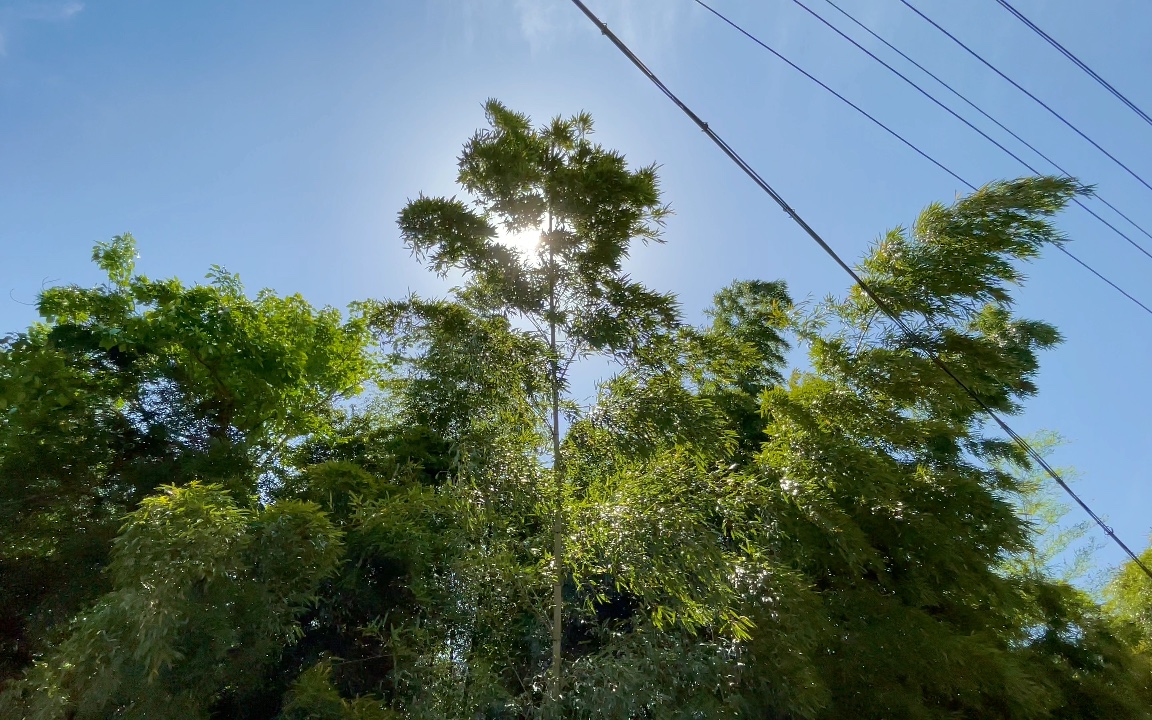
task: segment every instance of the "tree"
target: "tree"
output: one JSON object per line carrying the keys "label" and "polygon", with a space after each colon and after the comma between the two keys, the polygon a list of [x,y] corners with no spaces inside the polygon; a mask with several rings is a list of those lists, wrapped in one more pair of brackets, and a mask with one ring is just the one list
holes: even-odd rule
{"label": "tree", "polygon": [[[561,408],[569,364],[591,353],[603,353],[625,361],[635,356],[650,336],[673,325],[678,317],[672,298],[649,290],[625,276],[621,265],[633,240],[655,241],[667,209],[660,204],[653,166],[629,171],[623,157],[591,142],[592,120],[587,114],[555,119],[545,127],[533,129],[528,118],[490,100],[485,107],[491,128],[476,133],[461,155],[458,183],[474,197],[472,208],[456,199],[422,197],[408,204],[399,217],[402,235],[413,251],[442,275],[452,268],[463,271],[471,282],[461,297],[478,308],[513,314],[535,324],[549,351],[547,378],[552,487],[552,613],[551,624],[553,695],[560,693],[565,570],[565,466],[562,448]],[[496,241],[500,226],[509,231],[538,230],[542,238],[533,257],[526,257]]]}
{"label": "tree", "polygon": [[[834,632],[817,666],[832,695],[825,717],[1045,717],[1076,701],[1035,663],[1029,649],[1037,647],[1035,601],[1048,588],[1042,583],[1030,586],[999,571],[1002,558],[1028,548],[1028,529],[1007,497],[1020,487],[997,463],[1027,464],[1017,446],[985,435],[981,408],[925,354],[932,351],[992,410],[1011,415],[1034,392],[1039,351],[1057,344],[1060,334],[1048,323],[1014,317],[1009,287],[1021,281],[1020,263],[1036,256],[1044,245],[1064,241],[1048,218],[1085,189],[1069,179],[1029,178],[991,184],[949,206],[929,205],[910,231],[899,229],[884,235],[860,265],[861,276],[914,333],[911,338],[886,318],[860,288],[826,305],[801,328],[814,368],[764,395],[767,439],[758,458],[761,475],[774,502],[777,532],[764,541],[796,564],[818,591]],[[1061,636],[1082,651],[1075,633]],[[1061,612],[1076,614],[1074,597]]]}
{"label": "tree", "polygon": [[[1036,674],[1050,685],[1057,697],[1051,716],[1061,718],[1145,717],[1148,713],[1152,673],[1147,658],[1140,658],[1139,647],[1117,610],[1104,607],[1082,586],[1092,566],[1092,555],[1099,544],[1082,540],[1092,528],[1090,521],[1068,524],[1064,519],[1071,509],[1046,473],[1033,468],[1000,464],[999,468],[1012,474],[1016,485],[1010,496],[1022,520],[1028,523],[1031,536],[1023,550],[1006,558],[1003,571],[1018,582],[1021,599],[1017,624],[1026,630],[1020,649]],[[1040,453],[1047,455],[1063,440],[1054,433],[1040,433],[1029,441]],[[1074,469],[1062,468],[1057,471],[1067,480],[1075,479]]]}
{"label": "tree", "polygon": [[[774,310],[735,333],[722,321],[690,342],[705,351],[677,355],[687,361],[671,384],[657,374],[613,381],[600,424],[611,431],[601,441],[651,449],[660,428],[678,426],[643,401],[649,393],[689,388],[720,407],[741,451],[712,458],[735,460],[716,474],[706,493],[720,512],[711,515],[713,531],[738,549],[730,563],[755,578],[740,610],[754,624],[730,641],[729,657],[740,657],[739,674],[724,662],[693,678],[726,688],[706,717],[740,708],[740,714],[791,717],[1063,717],[1094,707],[1123,717],[1142,717],[1145,704],[1138,664],[1087,597],[1043,576],[1017,577],[1002,572],[1005,557],[1034,554],[1029,530],[1012,499],[1028,489],[1013,472],[1027,462],[1015,445],[984,435],[981,408],[931,362],[925,351],[938,355],[993,409],[1010,415],[1033,392],[1039,351],[1054,345],[1060,336],[1049,324],[1012,317],[1009,286],[1020,281],[1019,263],[1062,238],[1047,219],[1083,188],[1068,180],[1037,178],[993,184],[949,207],[930,205],[911,232],[899,229],[884,236],[859,267],[864,278],[917,334],[909,338],[858,288],[796,317],[792,325],[809,348],[813,369],[773,383],[782,340],[770,331]],[[762,382],[749,383],[735,360],[755,358]],[[692,486],[681,479],[676,511],[691,509]],[[718,312],[750,288],[738,286],[718,295]],[[786,638],[795,652],[789,657],[771,651],[773,638]],[[764,293],[776,303],[754,302],[751,307],[787,307],[778,293]],[[651,575],[644,579],[650,595],[661,586]],[[643,711],[660,717],[668,710],[649,704]],[[699,415],[679,425],[702,429]],[[683,432],[663,436],[683,447]],[[641,496],[651,504],[651,476]],[[759,406],[760,414],[730,411]],[[653,551],[675,554],[667,545]]]}
{"label": "tree", "polygon": [[[1092,568],[1092,555],[1100,546],[1094,541],[1082,542],[1093,527],[1090,519],[1069,525],[1064,520],[1072,508],[1063,499],[1062,492],[1041,469],[1001,464],[998,468],[1014,475],[1015,484],[1012,499],[1020,516],[1029,523],[1032,537],[1023,552],[1008,559],[1006,571],[1019,576],[1042,576],[1068,583],[1083,580]],[[1045,457],[1065,441],[1057,433],[1045,432],[1029,438],[1029,444]],[[1057,470],[1066,481],[1074,481],[1076,474],[1073,468],[1061,468]]]}
{"label": "tree", "polygon": [[155,281],[134,273],[135,243],[127,234],[96,247],[93,258],[108,274],[108,282],[97,288],[57,287],[44,291],[37,305],[44,320],[0,346],[0,520],[0,590],[3,640],[0,679],[13,677],[63,631],[72,615],[112,589],[107,560],[125,515],[163,486],[182,487],[197,479],[220,484],[243,509],[284,471],[285,456],[296,441],[327,426],[339,401],[359,391],[371,368],[364,325],[342,322],[336,310],[315,310],[298,296],[282,298],[267,291],[250,300],[235,277],[215,268],[209,284],[186,287],[176,280]]}
{"label": "tree", "polygon": [[[464,280],[448,299],[369,300],[355,305],[351,319],[267,292],[249,300],[233,277],[217,270],[206,287],[133,275],[128,237],[96,249],[110,282],[97,289],[52,288],[40,300],[46,321],[7,341],[0,355],[0,501],[8,673],[0,714],[28,718],[184,717],[221,719],[570,718],[1148,718],[1152,704],[1144,580],[1130,567],[1114,581],[1107,607],[1051,574],[1048,550],[1034,530],[1054,516],[1020,448],[989,433],[980,407],[931,361],[937,355],[992,409],[1011,415],[1034,393],[1040,353],[1060,341],[1054,326],[1014,315],[1012,291],[1024,263],[1061,238],[1050,218],[1085,188],[1066,178],[1028,178],[991,184],[882,237],[858,266],[862,277],[913,333],[884,316],[859,286],[822,303],[793,305],[784,283],[745,279],[720,290],[699,328],[682,323],[673,297],[644,288],[622,272],[630,241],[656,240],[664,214],[653,168],[629,169],[622,156],[591,143],[591,121],[583,114],[534,128],[527,118],[490,101],[489,124],[464,147],[459,178],[469,200],[419,197],[400,212],[401,233],[417,257]],[[593,354],[617,361],[590,408],[570,398],[569,368]],[[500,232],[536,227],[542,243],[524,254],[498,243]],[[794,343],[807,350],[810,365],[786,375],[785,358]],[[365,402],[346,401],[367,386]]]}
{"label": "tree", "polygon": [[[1147,659],[1152,662],[1152,582],[1135,562],[1128,561],[1119,568],[1107,584],[1104,591],[1108,607],[1118,620],[1124,634]],[[1152,561],[1152,547],[1139,554],[1141,560],[1147,567]]]}
{"label": "tree", "polygon": [[129,518],[115,542],[109,566],[111,589],[73,621],[68,637],[5,694],[8,711],[30,718],[168,717],[205,718],[231,695],[242,699],[299,631],[297,621],[323,579],[332,573],[342,554],[339,533],[315,504],[284,502],[252,512],[241,508],[224,488],[192,482],[181,488],[169,486],[158,495],[147,498]]}

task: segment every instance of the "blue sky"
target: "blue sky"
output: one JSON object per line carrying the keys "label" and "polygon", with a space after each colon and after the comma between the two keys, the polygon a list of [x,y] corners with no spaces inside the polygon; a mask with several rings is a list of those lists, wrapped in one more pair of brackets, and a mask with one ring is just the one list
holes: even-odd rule
{"label": "blue sky", "polygon": [[[785,278],[798,299],[843,292],[847,278],[622,58],[567,0],[429,0],[425,2],[165,2],[0,1],[0,333],[22,329],[36,317],[31,304],[45,284],[99,280],[88,260],[92,244],[128,230],[138,238],[144,273],[197,280],[215,263],[239,273],[250,289],[268,287],[341,308],[354,299],[443,291],[400,246],[394,216],[417,193],[450,194],[460,145],[483,121],[480,103],[492,96],[541,120],[586,109],[596,118],[600,140],[640,164],[659,162],[665,195],[675,210],[663,245],[636,252],[630,271],[653,286],[677,292],[689,317],[696,317],[714,291],[734,278]],[[883,230],[910,222],[929,201],[950,201],[963,187],[688,0],[587,0],[654,70],[752,163],[847,258],[857,258]],[[1018,293],[1021,312],[1058,324],[1067,342],[1044,357],[1040,394],[1014,423],[1023,432],[1054,429],[1070,439],[1054,459],[1081,471],[1079,489],[1129,543],[1143,548],[1149,531],[1152,381],[1145,373],[1152,344],[1152,318],[1054,252],[1027,268],[1031,281]],[[975,183],[1021,175],[1024,170],[819,24],[789,0],[714,0],[714,5]],[[1058,110],[1138,172],[1152,176],[1152,130],[991,0],[916,0],[917,5]],[[968,95],[1146,227],[1152,226],[1152,194],[893,0],[843,0],[843,6]],[[1013,4],[1138,104],[1152,111],[1151,48],[1152,5],[1136,0],[1090,3],[1020,0]],[[1152,263],[1077,209],[1059,218],[1075,252],[1150,305]],[[838,20],[824,0],[810,0],[813,8]],[[1119,552],[1106,547],[1100,561],[1116,563]]]}

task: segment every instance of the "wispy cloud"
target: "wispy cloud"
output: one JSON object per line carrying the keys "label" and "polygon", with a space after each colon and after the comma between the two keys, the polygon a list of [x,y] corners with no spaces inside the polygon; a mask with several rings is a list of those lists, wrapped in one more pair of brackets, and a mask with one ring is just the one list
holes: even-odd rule
{"label": "wispy cloud", "polygon": [[32,2],[16,3],[0,8],[0,57],[7,56],[7,40],[23,23],[34,22],[62,22],[70,20],[84,10],[85,4],[77,0],[66,0],[50,2]]}
{"label": "wispy cloud", "polygon": [[519,18],[521,32],[532,45],[535,50],[548,42],[547,41],[554,38],[572,23],[568,13],[573,9],[556,3],[542,2],[538,0],[515,0],[515,8]]}
{"label": "wispy cloud", "polygon": [[[677,33],[693,9],[681,3],[671,3],[666,0],[619,0],[602,9],[591,6],[594,12],[602,10],[601,19],[626,41],[657,52],[674,45]],[[514,0],[515,10],[519,18],[520,30],[534,50],[538,50],[573,32],[596,31],[575,6],[565,2],[550,2],[542,0]]]}
{"label": "wispy cloud", "polygon": [[29,3],[17,6],[15,12],[16,17],[23,20],[57,22],[67,20],[84,10],[84,2],[72,1],[65,2],[43,2]]}

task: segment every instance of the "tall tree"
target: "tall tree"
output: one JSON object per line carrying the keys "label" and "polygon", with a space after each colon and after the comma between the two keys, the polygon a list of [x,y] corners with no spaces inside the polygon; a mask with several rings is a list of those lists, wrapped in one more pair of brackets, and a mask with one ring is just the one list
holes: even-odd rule
{"label": "tall tree", "polygon": [[[442,275],[452,269],[463,271],[470,281],[462,297],[475,307],[510,313],[535,324],[548,346],[548,414],[552,483],[552,695],[559,694],[562,678],[565,566],[565,466],[562,444],[561,410],[570,363],[595,352],[630,360],[652,334],[665,330],[677,321],[676,305],[670,296],[650,291],[624,274],[621,264],[634,240],[655,241],[667,209],[661,205],[653,166],[630,170],[622,156],[591,142],[592,120],[587,114],[555,119],[543,127],[533,128],[528,118],[490,100],[485,107],[490,127],[475,134],[460,157],[459,184],[473,197],[470,205],[455,199],[422,197],[408,204],[399,216],[402,235],[414,252]],[[540,245],[527,256],[498,242],[500,229],[510,232],[539,231]]]}
{"label": "tall tree", "polygon": [[989,185],[951,205],[929,205],[910,230],[899,229],[884,235],[860,265],[861,276],[914,333],[911,337],[886,318],[859,287],[821,309],[802,329],[814,367],[764,396],[767,438],[759,458],[762,476],[776,499],[777,535],[765,539],[796,563],[818,591],[835,630],[818,665],[832,696],[826,717],[1043,717],[1070,701],[1020,649],[1034,645],[1031,606],[1037,590],[1000,571],[1003,558],[1028,548],[1027,528],[1008,497],[1020,487],[996,462],[1026,463],[1016,446],[986,434],[981,408],[926,355],[933,352],[990,408],[1005,415],[1018,412],[1024,400],[1035,393],[1039,352],[1058,343],[1060,334],[1050,324],[1013,315],[1011,287],[1022,280],[1021,263],[1037,256],[1045,245],[1065,241],[1049,218],[1085,189],[1067,178],[1028,178]]}

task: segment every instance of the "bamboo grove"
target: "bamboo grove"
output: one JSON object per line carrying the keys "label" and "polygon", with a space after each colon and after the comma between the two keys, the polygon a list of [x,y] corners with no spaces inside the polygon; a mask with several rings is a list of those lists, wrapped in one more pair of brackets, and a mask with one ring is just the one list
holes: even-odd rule
{"label": "bamboo grove", "polygon": [[[927,346],[997,413],[1017,414],[1035,392],[1040,355],[1061,342],[1055,326],[1014,313],[1023,265],[1065,239],[1052,222],[1064,205],[1091,190],[1067,178],[1033,177],[991,183],[951,204],[929,204],[912,226],[883,233],[857,265],[864,279],[918,336],[913,343],[855,286],[823,302],[794,303],[783,281],[752,276],[718,289],[702,324],[687,322],[675,295],[636,282],[625,270],[633,243],[659,243],[668,214],[654,166],[636,167],[594,141],[590,116],[560,117],[541,125],[491,100],[486,124],[462,149],[456,197],[418,196],[399,212],[399,235],[421,263],[458,284],[447,296],[365,299],[343,313],[268,291],[247,295],[238,278],[216,267],[202,285],[151,279],[135,272],[136,243],[128,234],[96,246],[93,258],[108,277],[99,287],[51,286],[38,298],[39,322],[0,344],[0,716],[27,719],[730,718],[1152,718],[1152,583],[1128,566],[1092,593],[1054,571],[1059,521],[1019,449],[986,427],[978,406],[924,355]],[[612,368],[590,404],[576,403],[571,369],[589,360]],[[527,231],[540,235],[530,253],[500,243],[501,233]]]}

